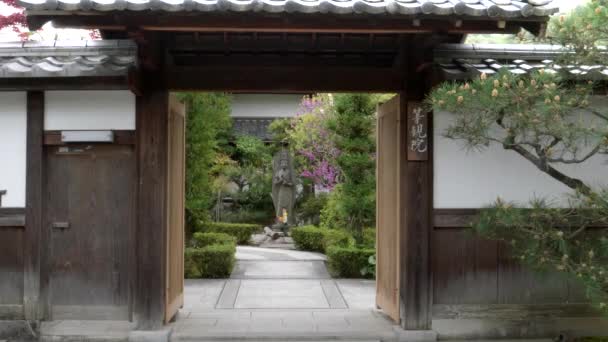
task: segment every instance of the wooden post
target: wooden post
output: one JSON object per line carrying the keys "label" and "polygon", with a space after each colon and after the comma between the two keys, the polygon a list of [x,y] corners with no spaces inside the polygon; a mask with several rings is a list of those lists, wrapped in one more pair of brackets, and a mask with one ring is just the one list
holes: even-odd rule
{"label": "wooden post", "polygon": [[168,143],[168,106],[169,94],[166,89],[146,89],[141,96],[137,97],[137,125],[138,191],[136,249],[136,282],[134,292],[134,315],[140,329],[145,330],[162,328],[165,310],[164,306],[165,278],[165,259],[167,214],[167,179],[168,171],[167,167]]}
{"label": "wooden post", "polygon": [[24,253],[24,315],[26,320],[36,321],[44,318],[44,312],[45,306],[41,296],[42,291],[45,285],[41,283],[41,252],[43,248],[43,197],[44,176],[43,149],[44,113],[44,93],[40,91],[29,91],[27,95],[27,159],[26,182],[26,219]]}
{"label": "wooden post", "polygon": [[[432,290],[430,256],[430,236],[432,228],[431,212],[432,204],[432,131],[429,126],[432,118],[428,117],[429,123],[428,141],[429,145],[428,159],[422,160],[407,159],[401,169],[401,178],[400,193],[402,206],[401,210],[405,213],[401,233],[401,264],[400,284],[402,328],[406,330],[429,330],[431,326],[431,296]],[[401,110],[402,122],[408,122],[406,130],[411,130],[411,126],[407,119],[408,107],[414,104],[410,101],[402,101],[403,106]],[[409,134],[404,134],[404,139],[400,142],[402,145],[400,150],[406,153],[411,146],[406,139]]]}

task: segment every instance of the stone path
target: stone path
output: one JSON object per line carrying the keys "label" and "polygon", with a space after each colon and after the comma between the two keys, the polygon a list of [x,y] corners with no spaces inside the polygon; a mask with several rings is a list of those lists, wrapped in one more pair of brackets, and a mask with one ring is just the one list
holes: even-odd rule
{"label": "stone path", "polygon": [[237,250],[237,264],[230,279],[212,280],[186,280],[184,298],[185,304],[173,326],[172,341],[257,340],[292,340],[322,341],[327,340],[378,341],[390,341],[394,339],[393,323],[375,308],[375,282],[367,280],[335,280],[331,278],[324,264],[325,256],[317,253],[239,246]]}

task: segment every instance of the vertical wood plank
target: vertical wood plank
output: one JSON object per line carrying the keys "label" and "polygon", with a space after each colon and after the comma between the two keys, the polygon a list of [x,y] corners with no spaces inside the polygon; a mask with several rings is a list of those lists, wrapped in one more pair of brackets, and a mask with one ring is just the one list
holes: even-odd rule
{"label": "vertical wood plank", "polygon": [[399,148],[400,122],[399,124],[400,97],[398,96],[377,107],[377,166],[376,170],[377,198],[376,208],[377,250],[376,304],[390,317],[396,322],[400,322],[399,265],[399,244],[401,212],[400,207],[399,188],[395,185],[400,183],[400,162],[404,157]]}
{"label": "vertical wood plank", "polygon": [[38,91],[29,91],[27,95],[27,152],[26,185],[26,223],[24,253],[24,315],[27,320],[39,320],[43,318],[44,306],[40,296],[45,284],[41,284],[41,251],[42,247],[43,203],[44,170],[43,155],[44,107],[44,92]]}
{"label": "vertical wood plank", "polygon": [[137,140],[138,176],[137,239],[136,276],[134,314],[139,329],[156,329],[162,327],[165,310],[165,289],[167,206],[167,183],[168,169],[167,165],[168,143],[168,116],[169,94],[167,90],[160,88],[144,90],[142,96],[137,96]]}

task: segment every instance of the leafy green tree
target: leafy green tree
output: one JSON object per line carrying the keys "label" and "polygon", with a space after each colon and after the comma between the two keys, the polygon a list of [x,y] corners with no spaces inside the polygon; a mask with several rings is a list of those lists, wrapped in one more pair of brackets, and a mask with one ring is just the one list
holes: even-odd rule
{"label": "leafy green tree", "polygon": [[553,71],[564,70],[560,65],[572,65],[580,67],[587,65],[607,65],[607,55],[600,45],[605,44],[608,33],[605,28],[608,24],[608,0],[594,0],[569,14],[554,18],[551,23],[552,38],[563,45],[563,53],[557,60],[552,71],[541,70],[522,76],[505,72],[493,77],[482,74],[479,78],[466,83],[446,83],[433,90],[427,101],[431,109],[452,112],[455,120],[443,135],[449,138],[462,141],[471,149],[484,149],[491,144],[496,144],[519,155],[544,173],[573,190],[575,196],[569,199],[570,208],[559,208],[541,198],[519,208],[517,204],[499,200],[481,213],[472,226],[482,236],[503,241],[510,245],[514,256],[534,269],[564,273],[584,283],[588,297],[608,315],[608,232],[606,228],[608,221],[608,193],[564,172],[559,166],[569,164],[581,164],[608,152],[608,113],[605,108],[596,108],[591,103],[591,96],[596,93],[596,84],[592,81],[568,78],[568,74]]}
{"label": "leafy green tree", "polygon": [[221,146],[226,144],[231,128],[230,109],[231,99],[229,95],[221,93],[182,93],[178,95],[186,105],[187,110],[186,147],[186,216],[187,232],[192,233],[198,221],[209,219],[209,210],[215,201],[213,188],[214,178],[211,171],[214,166],[218,152]]}
{"label": "leafy green tree", "polygon": [[363,228],[372,224],[375,219],[375,161],[373,156],[375,149],[374,129],[375,125],[375,103],[371,94],[337,94],[335,98],[335,114],[328,124],[328,129],[335,134],[336,140],[335,145],[341,151],[336,161],[342,172],[341,179],[339,206],[346,219],[346,228],[350,230],[357,241],[361,244]]}

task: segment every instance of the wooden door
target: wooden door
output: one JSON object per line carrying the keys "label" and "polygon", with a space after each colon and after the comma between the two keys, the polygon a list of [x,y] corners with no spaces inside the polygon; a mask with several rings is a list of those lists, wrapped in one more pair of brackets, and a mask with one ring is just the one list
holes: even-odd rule
{"label": "wooden door", "polygon": [[378,106],[377,113],[377,210],[376,218],[377,236],[377,282],[376,305],[397,323],[400,319],[399,283],[400,257],[399,245],[400,237],[399,231],[401,218],[399,198],[401,162],[404,157],[401,147],[401,123],[399,119],[401,108],[399,96],[396,96],[387,102]]}
{"label": "wooden door", "polygon": [[99,319],[130,320],[130,267],[131,235],[134,228],[135,173],[136,169],[133,146],[107,145],[91,145],[73,146],[48,146],[46,153],[46,219],[44,229],[48,229],[49,257],[47,261],[49,287],[48,300],[51,318],[55,320],[66,319],[92,320]]}
{"label": "wooden door", "polygon": [[168,157],[167,226],[166,283],[165,323],[169,322],[183,305],[184,273],[185,205],[185,142],[186,126],[185,106],[174,96],[170,96],[169,103],[168,136]]}

